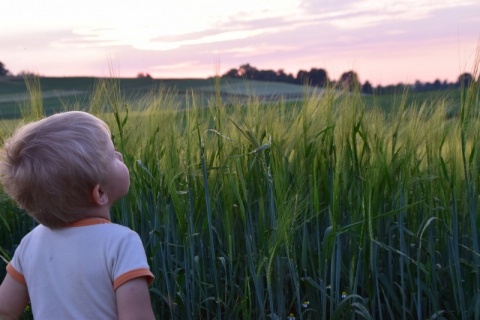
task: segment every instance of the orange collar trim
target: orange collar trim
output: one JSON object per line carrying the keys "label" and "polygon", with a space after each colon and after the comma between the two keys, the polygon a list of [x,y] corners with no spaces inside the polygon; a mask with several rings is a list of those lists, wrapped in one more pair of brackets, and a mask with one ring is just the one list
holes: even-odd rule
{"label": "orange collar trim", "polygon": [[93,217],[95,218],[89,218],[81,220],[68,224],[67,227],[80,227],[94,225],[102,224],[106,224],[111,223],[111,221],[103,218]]}

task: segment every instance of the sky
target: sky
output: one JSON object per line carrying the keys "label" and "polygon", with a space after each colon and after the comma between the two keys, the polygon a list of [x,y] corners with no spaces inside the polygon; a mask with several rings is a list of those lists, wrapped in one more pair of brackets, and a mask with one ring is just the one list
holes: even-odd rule
{"label": "sky", "polygon": [[0,60],[11,73],[32,72],[44,76],[60,76],[135,77],[140,73],[147,73],[156,78],[205,78],[221,74],[247,63],[260,70],[283,70],[296,76],[298,70],[325,69],[330,80],[337,80],[343,72],[353,70],[357,73],[361,82],[369,81],[372,85],[441,81],[455,82],[462,72],[473,72],[480,49],[480,0],[244,0],[240,1],[222,0],[137,0],[133,1],[95,0],[70,1],[60,0],[24,0],[7,2],[2,5],[3,14],[0,23]]}

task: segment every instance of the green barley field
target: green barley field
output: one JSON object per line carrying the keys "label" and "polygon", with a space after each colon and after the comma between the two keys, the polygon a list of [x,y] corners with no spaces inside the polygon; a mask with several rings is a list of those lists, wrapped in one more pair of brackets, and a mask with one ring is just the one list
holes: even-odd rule
{"label": "green barley field", "polygon": [[[157,276],[151,288],[152,304],[159,319],[480,319],[480,202],[480,112],[478,72],[474,72],[476,81],[454,94],[438,92],[427,99],[418,99],[407,91],[389,99],[389,108],[382,107],[385,98],[363,97],[357,92],[340,92],[329,88],[319,91],[303,87],[296,96],[277,94],[277,99],[236,92],[240,83],[227,84],[216,78],[202,84],[204,95],[194,90],[177,91],[145,84],[135,95],[114,78],[87,84],[89,89],[75,88],[75,94],[57,102],[57,110],[45,105],[41,93],[50,90],[37,80],[27,80],[28,94],[2,121],[0,140],[4,139],[19,121],[37,119],[54,111],[83,109],[109,122],[117,149],[122,152],[131,175],[130,193],[113,207],[112,219],[137,231],[143,240],[152,271]],[[4,196],[0,195],[0,254],[4,267],[21,238],[36,224]],[[255,93],[255,84],[249,83],[243,90]],[[25,319],[31,316],[27,309]]]}

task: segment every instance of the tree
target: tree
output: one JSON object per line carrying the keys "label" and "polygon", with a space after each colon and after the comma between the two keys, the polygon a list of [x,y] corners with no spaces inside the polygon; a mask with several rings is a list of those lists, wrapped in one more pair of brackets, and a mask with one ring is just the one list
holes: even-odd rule
{"label": "tree", "polygon": [[300,70],[297,72],[296,79],[296,83],[301,84],[310,84],[308,83],[309,79],[309,72],[304,70]]}
{"label": "tree", "polygon": [[237,69],[233,68],[231,69],[222,76],[224,78],[238,78],[240,77],[239,72]]}
{"label": "tree", "polygon": [[309,77],[312,85],[318,86],[320,87],[324,87],[327,85],[328,79],[327,73],[325,69],[320,69],[312,68],[309,73]]}
{"label": "tree", "polygon": [[300,70],[297,72],[296,81],[294,82],[301,84],[306,84],[314,86],[325,87],[327,84],[329,80],[327,74],[327,73],[324,69],[320,69],[312,68],[310,71]]}
{"label": "tree", "polygon": [[0,64],[0,76],[5,76],[10,75],[10,73],[8,69],[7,70],[5,66],[1,61]]}
{"label": "tree", "polygon": [[342,88],[346,90],[352,91],[356,88],[360,88],[360,84],[358,79],[358,75],[353,71],[349,71],[343,73],[340,78],[339,83],[340,88]]}
{"label": "tree", "polygon": [[276,72],[276,77],[275,81],[290,83],[294,83],[295,81],[295,80],[292,74],[286,74],[283,69],[281,69]]}
{"label": "tree", "polygon": [[366,81],[363,85],[361,89],[361,92],[365,94],[372,94],[373,92],[373,88],[369,81]]}
{"label": "tree", "polygon": [[432,85],[433,89],[434,90],[438,90],[436,91],[440,90],[442,85],[440,80],[438,79],[436,79],[433,83]]}
{"label": "tree", "polygon": [[469,73],[462,73],[458,78],[457,82],[457,86],[460,87],[466,88],[469,86],[473,79],[473,76]]}
{"label": "tree", "polygon": [[265,81],[276,81],[277,77],[277,75],[275,71],[273,70],[259,70],[256,77],[256,80]]}
{"label": "tree", "polygon": [[416,80],[414,84],[414,90],[418,92],[421,92],[425,90],[425,86],[424,85],[420,80]]}
{"label": "tree", "polygon": [[152,79],[151,75],[148,73],[143,73],[141,72],[137,74],[137,78],[141,79],[144,78]]}
{"label": "tree", "polygon": [[255,67],[250,66],[250,64],[246,63],[248,64],[241,65],[238,71],[240,77],[247,79],[255,79],[257,75],[258,71]]}

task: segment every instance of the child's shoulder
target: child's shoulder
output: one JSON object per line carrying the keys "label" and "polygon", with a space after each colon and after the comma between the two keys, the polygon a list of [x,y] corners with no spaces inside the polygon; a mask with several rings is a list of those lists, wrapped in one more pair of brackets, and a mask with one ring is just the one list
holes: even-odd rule
{"label": "child's shoulder", "polygon": [[126,226],[114,223],[110,223],[108,224],[103,224],[101,228],[106,231],[104,232],[110,232],[119,235],[134,235],[138,236],[138,235],[135,231],[130,228]]}
{"label": "child's shoulder", "polygon": [[43,240],[59,240],[63,238],[67,239],[82,238],[88,238],[92,237],[97,239],[101,238],[105,239],[110,238],[119,239],[124,238],[139,237],[139,235],[133,230],[128,227],[108,221],[104,222],[80,221],[80,222],[72,224],[64,228],[52,229],[40,224],[38,225],[23,237],[22,242],[29,242]]}

